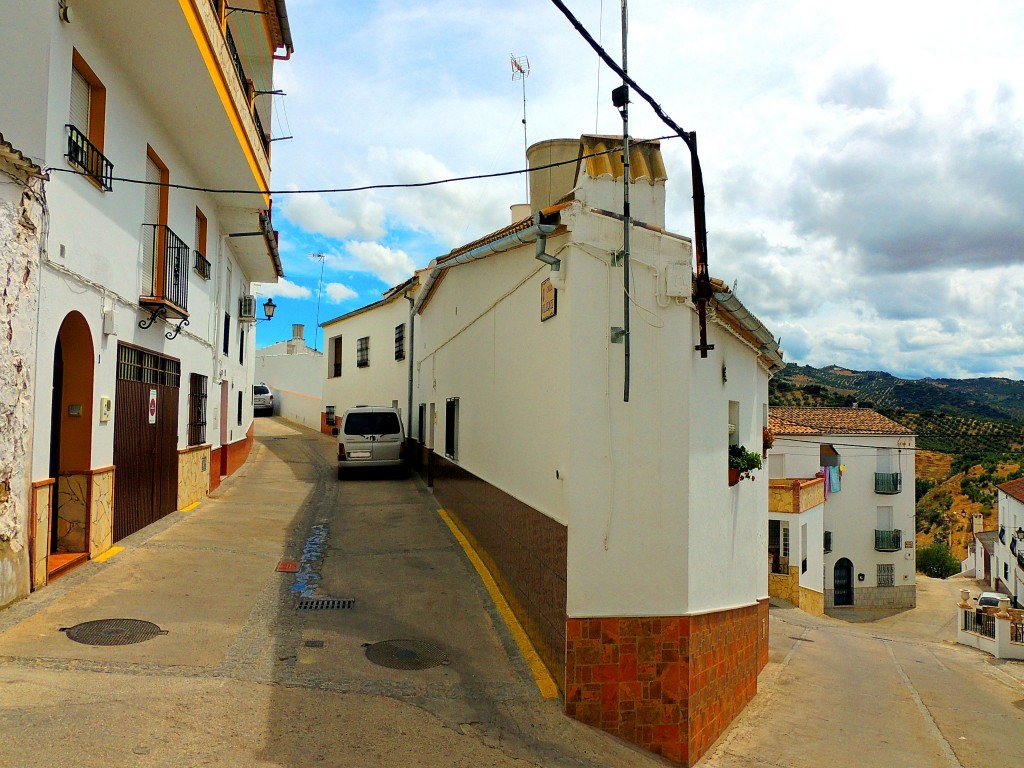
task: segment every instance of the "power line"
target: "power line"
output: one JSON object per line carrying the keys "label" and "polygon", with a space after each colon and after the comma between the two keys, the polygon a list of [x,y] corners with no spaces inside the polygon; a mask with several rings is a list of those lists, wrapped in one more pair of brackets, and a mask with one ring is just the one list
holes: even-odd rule
{"label": "power line", "polygon": [[[132,178],[112,176],[111,181],[149,186],[155,186],[213,194],[245,194],[278,196],[283,195],[322,194],[345,193],[387,189],[421,188],[465,181],[478,180],[513,176],[570,164],[575,164],[583,160],[622,151],[617,148],[580,155],[572,160],[560,161],[528,168],[439,179],[422,182],[388,183],[372,184],[353,187],[267,190],[213,188],[173,183],[158,182]],[[45,172],[57,172],[83,176],[94,176],[89,172],[70,168],[56,167],[46,167]],[[679,138],[672,134],[651,139],[635,140],[634,145]]]}

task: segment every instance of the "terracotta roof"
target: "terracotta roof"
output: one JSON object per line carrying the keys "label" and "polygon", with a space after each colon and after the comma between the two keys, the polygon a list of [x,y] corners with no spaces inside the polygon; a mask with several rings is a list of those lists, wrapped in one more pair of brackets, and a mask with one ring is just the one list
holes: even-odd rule
{"label": "terracotta roof", "polygon": [[862,408],[803,407],[773,406],[769,408],[769,427],[776,435],[827,435],[832,434],[847,435],[862,434],[885,435],[907,435],[914,434],[911,430],[871,409]]}
{"label": "terracotta roof", "polygon": [[44,172],[40,166],[30,160],[20,151],[13,147],[11,143],[4,139],[3,134],[0,132],[0,159],[4,159],[19,167],[27,176],[40,178],[44,180],[48,180],[48,175]]}
{"label": "terracotta roof", "polygon": [[1024,502],[1024,478],[1019,478],[996,486],[998,490],[1002,491],[1009,496],[1020,502]]}
{"label": "terracotta roof", "polygon": [[994,553],[995,542],[998,536],[998,532],[994,530],[977,532],[974,537],[982,544],[984,551],[990,555]]}

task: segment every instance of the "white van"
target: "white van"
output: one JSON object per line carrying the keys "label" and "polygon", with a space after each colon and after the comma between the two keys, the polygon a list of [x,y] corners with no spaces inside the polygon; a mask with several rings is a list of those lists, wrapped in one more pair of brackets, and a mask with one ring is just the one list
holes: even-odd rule
{"label": "white van", "polygon": [[401,467],[404,463],[405,436],[400,414],[397,408],[381,406],[361,406],[345,411],[339,422],[338,433],[338,480],[343,479],[346,472],[363,468],[392,467]]}

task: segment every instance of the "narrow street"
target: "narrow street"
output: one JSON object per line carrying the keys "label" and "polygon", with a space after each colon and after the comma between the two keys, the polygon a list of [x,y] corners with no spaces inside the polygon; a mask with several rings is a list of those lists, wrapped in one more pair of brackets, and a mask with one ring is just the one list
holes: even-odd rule
{"label": "narrow street", "polygon": [[[6,737],[3,765],[302,767],[309,766],[658,766],[665,761],[566,718],[557,699],[544,699],[475,571],[441,520],[431,495],[415,479],[363,477],[339,483],[335,478],[333,439],[274,419],[260,419],[254,453],[246,465],[198,508],[171,516],[120,543],[125,549],[103,562],[89,563],[0,614],[0,728]],[[700,765],[715,768],[843,766],[938,768],[1011,768],[1024,756],[1024,665],[999,662],[955,643],[951,607],[962,582],[921,579],[918,609],[880,618],[859,611],[821,620],[788,608],[771,609],[771,661],[759,680],[758,695]],[[144,619],[166,632],[134,644],[101,646],[73,642],[63,630],[91,620]],[[437,664],[424,669],[395,669],[370,662],[366,646],[390,640],[412,640],[424,644],[392,658]],[[305,609],[302,601],[315,597],[336,600]],[[297,572],[277,572],[280,562],[291,561]]]}
{"label": "narrow street", "polygon": [[[3,765],[156,766],[518,766],[659,765],[662,761],[564,717],[557,699],[544,700],[474,570],[438,515],[429,495],[412,479],[360,478],[339,484],[334,473],[335,440],[276,419],[259,419],[252,458],[194,511],[174,514],[119,544],[127,548],[106,561],[89,563],[0,614],[0,729],[4,734]],[[131,645],[97,646],[73,642],[62,630],[83,622],[114,618],[151,621],[167,633]],[[425,642],[414,661],[443,653],[444,663],[422,670],[393,669],[370,662],[364,646],[392,639]],[[314,595],[353,601],[352,606],[298,611],[303,599]],[[298,573],[276,572],[281,560],[298,563]]]}

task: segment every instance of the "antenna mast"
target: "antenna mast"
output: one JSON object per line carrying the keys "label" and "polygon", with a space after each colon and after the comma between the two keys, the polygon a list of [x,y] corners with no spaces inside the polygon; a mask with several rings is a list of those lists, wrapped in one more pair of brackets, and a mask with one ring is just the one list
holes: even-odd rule
{"label": "antenna mast", "polygon": [[[512,82],[518,80],[522,81],[522,91],[523,113],[522,121],[524,141],[524,162],[526,162],[526,156],[528,147],[527,136],[526,101],[526,79],[530,73],[530,63],[527,56],[517,57],[513,54],[510,54],[510,63],[512,71]],[[525,181],[527,198],[529,197],[529,173],[524,176]]]}

